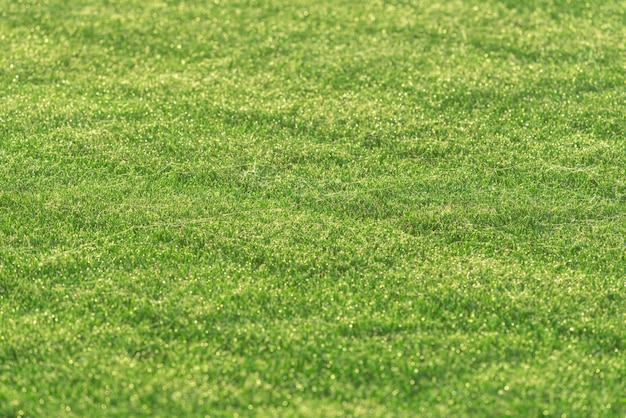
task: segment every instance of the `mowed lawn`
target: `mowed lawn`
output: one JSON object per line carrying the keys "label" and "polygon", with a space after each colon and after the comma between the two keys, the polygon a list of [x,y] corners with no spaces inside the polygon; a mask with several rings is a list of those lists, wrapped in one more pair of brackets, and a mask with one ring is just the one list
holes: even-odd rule
{"label": "mowed lawn", "polygon": [[625,417],[626,405],[626,1],[559,0],[317,0],[0,0],[0,417],[404,416],[435,417]]}

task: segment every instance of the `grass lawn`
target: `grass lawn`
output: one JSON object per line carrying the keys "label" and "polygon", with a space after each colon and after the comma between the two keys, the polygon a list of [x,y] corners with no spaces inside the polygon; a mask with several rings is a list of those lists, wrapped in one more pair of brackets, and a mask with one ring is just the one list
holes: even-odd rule
{"label": "grass lawn", "polygon": [[559,0],[332,0],[0,0],[0,417],[415,416],[626,417],[626,1]]}

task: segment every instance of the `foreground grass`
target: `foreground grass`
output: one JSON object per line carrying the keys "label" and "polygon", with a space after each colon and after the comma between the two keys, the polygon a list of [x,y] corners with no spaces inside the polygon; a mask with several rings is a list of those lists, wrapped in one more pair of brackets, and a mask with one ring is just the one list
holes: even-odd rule
{"label": "foreground grass", "polygon": [[0,1],[0,416],[268,416],[625,416],[625,382],[626,93],[624,2],[536,1],[520,5],[512,1],[214,1]]}

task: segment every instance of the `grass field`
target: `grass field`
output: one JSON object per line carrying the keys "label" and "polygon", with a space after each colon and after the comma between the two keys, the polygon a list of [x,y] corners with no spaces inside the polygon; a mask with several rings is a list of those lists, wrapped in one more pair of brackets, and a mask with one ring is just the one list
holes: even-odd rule
{"label": "grass field", "polygon": [[626,417],[626,1],[392,0],[213,0],[0,0],[0,417],[193,416],[473,416]]}

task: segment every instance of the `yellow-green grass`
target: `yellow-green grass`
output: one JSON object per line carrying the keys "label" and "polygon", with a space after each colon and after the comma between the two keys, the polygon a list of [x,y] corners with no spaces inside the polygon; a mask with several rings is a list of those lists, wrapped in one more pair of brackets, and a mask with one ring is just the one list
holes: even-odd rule
{"label": "yellow-green grass", "polygon": [[566,0],[354,1],[0,0],[0,416],[485,416],[626,416],[626,280],[626,2]]}

